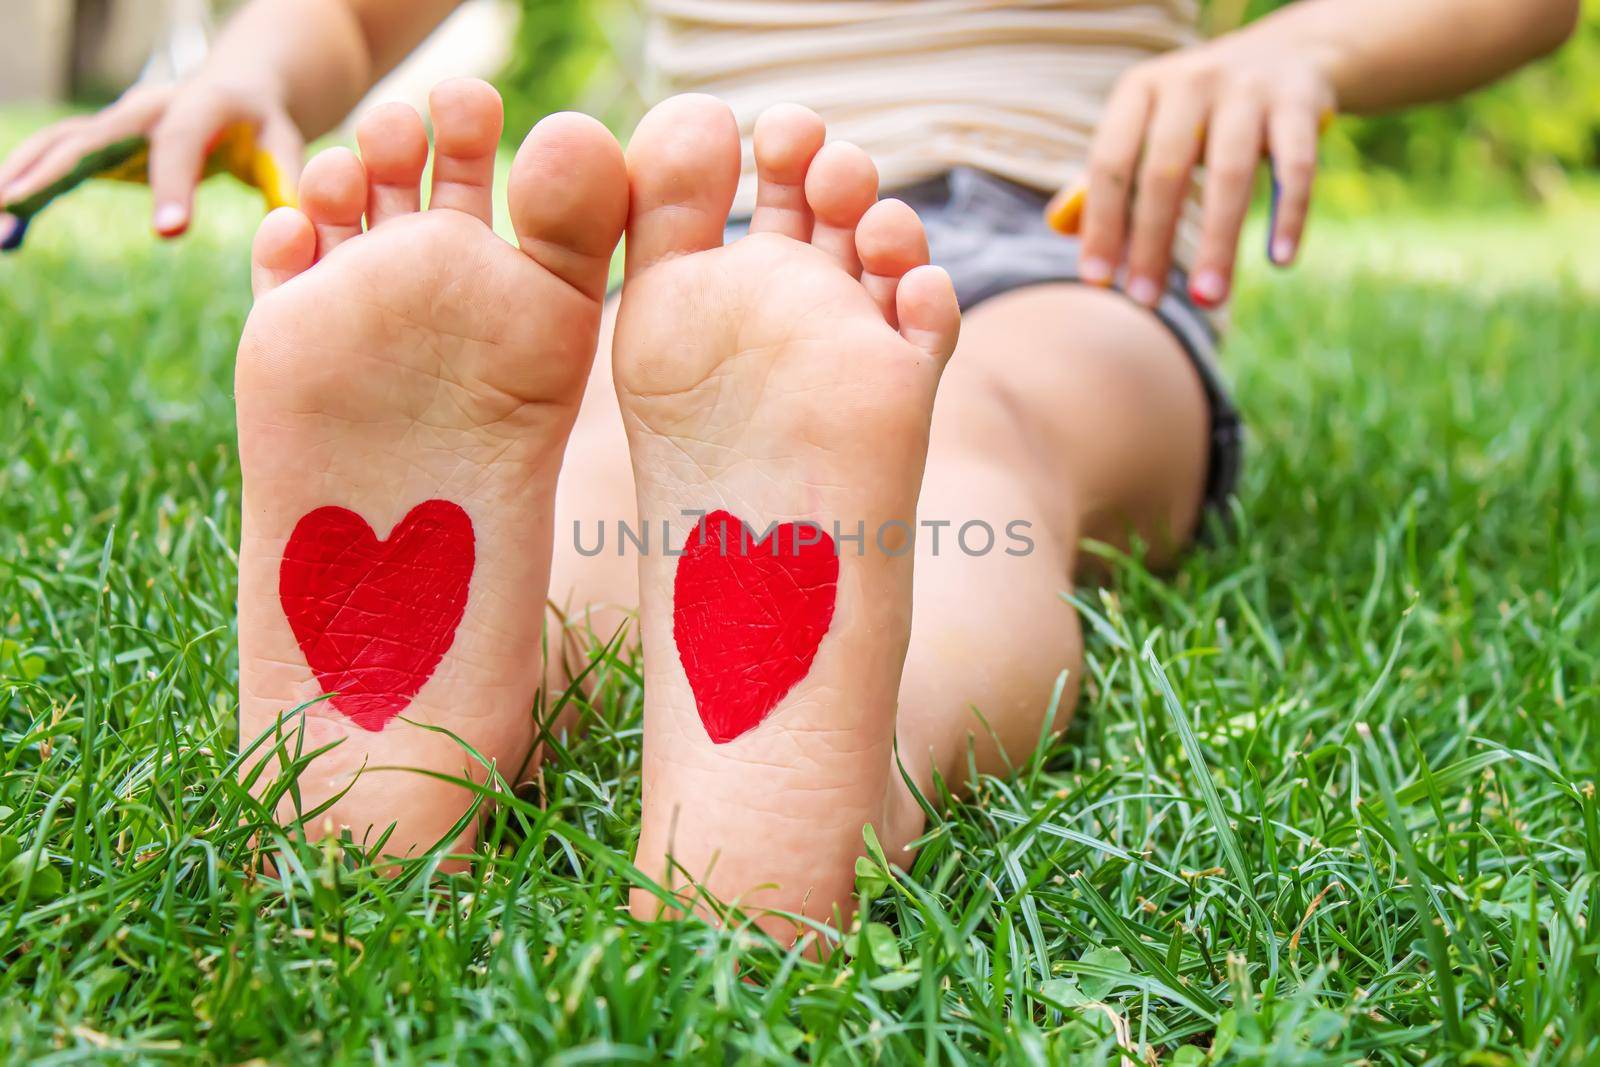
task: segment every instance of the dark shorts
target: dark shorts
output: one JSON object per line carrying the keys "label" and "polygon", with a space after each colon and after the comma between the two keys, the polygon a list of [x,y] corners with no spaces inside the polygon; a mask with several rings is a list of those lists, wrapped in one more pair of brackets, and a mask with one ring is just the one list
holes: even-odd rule
{"label": "dark shorts", "polygon": [[[1053,232],[1042,219],[1046,195],[973,168],[957,168],[939,177],[884,194],[903,200],[916,210],[926,229],[933,262],[949,271],[963,311],[1002,293],[1042,283],[1078,280],[1078,241]],[[1185,273],[1175,268],[1170,273],[1166,291],[1154,312],[1179,342],[1195,367],[1209,402],[1211,428],[1204,506],[1226,524],[1228,514],[1227,503],[1237,486],[1243,454],[1243,430],[1240,416],[1216,361],[1218,338],[1208,319],[1188,297]],[[746,232],[748,220],[733,220],[725,235],[729,242]]]}

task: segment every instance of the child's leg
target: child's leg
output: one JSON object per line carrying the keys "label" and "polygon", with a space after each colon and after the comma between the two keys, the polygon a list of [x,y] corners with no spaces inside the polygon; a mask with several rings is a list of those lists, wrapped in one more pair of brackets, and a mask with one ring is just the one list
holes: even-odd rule
{"label": "child's leg", "polygon": [[[1076,611],[1060,597],[1080,570],[1077,544],[1084,536],[1126,547],[1131,532],[1149,547],[1153,564],[1170,560],[1192,535],[1205,477],[1208,412],[1198,377],[1176,340],[1153,316],[1114,294],[1069,283],[1026,288],[982,303],[964,315],[962,338],[940,390],[919,510],[921,520],[948,520],[937,554],[925,529],[917,553],[913,633],[900,693],[899,742],[901,759],[924,791],[935,768],[953,788],[966,786],[970,743],[980,773],[999,773],[1032,755],[1059,671],[1071,672],[1055,726],[1064,727],[1075,703],[1081,664],[1081,639]],[[979,519],[995,529],[1001,548],[980,557],[966,555],[954,536],[961,523]],[[1034,548],[1025,556],[1006,555],[1006,526],[1024,520]],[[969,547],[978,548],[983,532],[974,528]]]}
{"label": "child's leg", "polygon": [[[944,522],[936,549],[931,526],[923,528],[917,542],[914,613],[899,697],[898,737],[902,756],[918,784],[926,791],[935,767],[957,788],[965,783],[969,738],[981,772],[997,772],[1031,754],[1056,676],[1065,667],[1074,674],[1058,727],[1071,709],[1081,655],[1076,617],[1058,593],[1070,583],[1079,535],[1124,543],[1130,527],[1167,559],[1186,540],[1197,509],[1204,473],[1206,405],[1194,373],[1176,342],[1156,320],[1112,294],[1051,284],[987,302],[968,314],[956,358],[939,393],[918,514],[923,522]],[[558,506],[552,597],[575,606],[604,601],[596,631],[608,635],[636,598],[635,561],[607,552],[589,559],[575,552],[571,526],[580,522],[592,547],[595,524],[636,515],[624,438],[602,352],[573,440]],[[722,854],[714,887],[726,896],[781,877],[781,868],[805,868],[811,884],[783,887],[792,907],[824,882],[832,884],[829,901],[809,900],[807,914],[825,914],[851,875],[844,859],[832,870],[821,843],[790,842],[796,855],[745,855],[744,843],[732,835],[718,844]],[[920,831],[920,816],[891,773],[886,808],[875,819],[888,846]],[[646,815],[646,829],[667,833],[676,815],[659,802]],[[986,553],[982,528],[968,528],[964,551],[959,527],[976,518],[994,530],[997,544]],[[791,790],[783,802],[796,812],[830,803],[825,795],[809,800]],[[1030,553],[1008,556],[1005,547],[1022,548],[1015,532],[1033,541]],[[805,180],[808,155],[786,184],[795,189]],[[857,461],[861,473],[873,469],[881,457],[863,454]],[[670,629],[670,616],[659,611],[645,620]],[[714,792],[716,769],[707,765],[703,785]],[[844,843],[847,852],[859,846],[859,825]],[[817,773],[816,788],[827,789],[827,773]],[[792,837],[787,823],[773,841]]]}
{"label": "child's leg", "polygon": [[[611,371],[611,343],[618,301],[614,296],[604,304],[598,351],[568,445],[566,468],[572,476],[560,479],[555,500],[555,534],[547,615],[545,678],[545,698],[554,703],[586,668],[589,651],[621,634],[621,649],[630,651],[638,646],[638,555],[619,552],[619,524],[636,525],[637,508],[631,465]],[[575,706],[571,705],[547,724],[556,737],[582,728]]]}

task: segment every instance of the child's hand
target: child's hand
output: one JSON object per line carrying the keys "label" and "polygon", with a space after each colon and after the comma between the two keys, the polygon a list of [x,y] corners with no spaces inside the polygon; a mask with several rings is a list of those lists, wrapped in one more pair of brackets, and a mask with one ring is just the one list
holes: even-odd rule
{"label": "child's hand", "polygon": [[1204,305],[1220,305],[1229,294],[1240,230],[1248,208],[1257,162],[1269,154],[1278,186],[1270,246],[1271,261],[1284,266],[1294,259],[1302,233],[1315,169],[1319,126],[1335,105],[1334,91],[1315,54],[1257,43],[1245,34],[1141,63],[1127,72],[1116,85],[1091,147],[1087,195],[1082,223],[1080,273],[1091,284],[1109,285],[1118,265],[1127,261],[1126,293],[1138,302],[1153,307],[1164,291],[1177,222],[1194,166],[1205,162],[1202,237],[1190,277],[1191,296]]}
{"label": "child's hand", "polygon": [[[201,177],[206,157],[227,126],[244,122],[256,128],[259,145],[275,160],[289,189],[297,182],[303,153],[302,136],[272,92],[227,83],[204,75],[177,86],[135,86],[109,107],[94,115],[68,118],[31,136],[0,163],[0,205],[25,199],[68,173],[88,153],[138,134],[149,138],[149,179],[154,199],[153,228],[163,236],[176,236],[189,226],[194,188]],[[13,223],[8,216],[0,215],[0,240],[4,240]]]}

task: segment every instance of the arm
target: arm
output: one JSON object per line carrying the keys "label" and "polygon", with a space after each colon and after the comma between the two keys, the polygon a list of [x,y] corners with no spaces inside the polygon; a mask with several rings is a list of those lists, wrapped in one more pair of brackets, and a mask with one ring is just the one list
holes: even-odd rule
{"label": "arm", "polygon": [[461,0],[253,0],[232,19],[218,39],[200,73],[220,81],[252,85],[271,93],[283,105],[306,139],[322,135],[342,120],[373,84],[391,70],[446,18]]}
{"label": "arm", "polygon": [[[189,224],[193,192],[209,148],[224,128],[240,121],[256,127],[259,141],[291,183],[298,176],[305,140],[331,130],[379,78],[419,44],[461,0],[251,0],[225,27],[200,70],[178,85],[136,85],[102,113],[65,120],[29,138],[0,164],[0,203],[20,201],[65,174],[84,154],[132,135],[150,137],[149,177],[155,203],[154,226],[164,237],[182,233]],[[9,231],[9,221],[0,215],[0,227]]]}
{"label": "arm", "polygon": [[1242,41],[1316,56],[1343,112],[1370,113],[1452,98],[1486,85],[1559,47],[1576,29],[1580,0],[1409,0],[1312,0],[1284,8],[1233,35]]}
{"label": "arm", "polygon": [[1368,113],[1453,96],[1485,84],[1553,49],[1569,36],[1576,23],[1579,0],[1301,0],[1240,30],[1196,47],[1162,56],[1131,69],[1115,87],[1091,148],[1082,231],[1081,271],[1086,281],[1109,285],[1117,265],[1127,261],[1127,291],[1134,299],[1152,306],[1163,291],[1177,221],[1194,166],[1205,163],[1201,244],[1190,277],[1191,296],[1206,306],[1224,302],[1231,287],[1238,237],[1248,207],[1256,165],[1264,152],[1271,158],[1278,187],[1271,251],[1272,262],[1286,266],[1298,251],[1309,203],[1320,123],[1336,109]]}

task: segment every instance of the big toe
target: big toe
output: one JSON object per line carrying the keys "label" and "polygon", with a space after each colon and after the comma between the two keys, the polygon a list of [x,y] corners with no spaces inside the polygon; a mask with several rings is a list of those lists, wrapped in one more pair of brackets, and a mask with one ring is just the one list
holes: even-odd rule
{"label": "big toe", "polygon": [[719,246],[738,182],[740,162],[739,132],[731,109],[711,96],[688,94],[671,98],[654,107],[638,125],[627,151],[630,198],[626,260],[627,273],[632,276],[663,259]]}
{"label": "big toe", "polygon": [[516,155],[509,182],[509,205],[512,223],[522,250],[548,270],[597,300],[604,296],[611,257],[626,221],[628,210],[628,176],[622,152],[612,134],[598,121],[576,113],[559,113],[545,117],[530,132]]}

